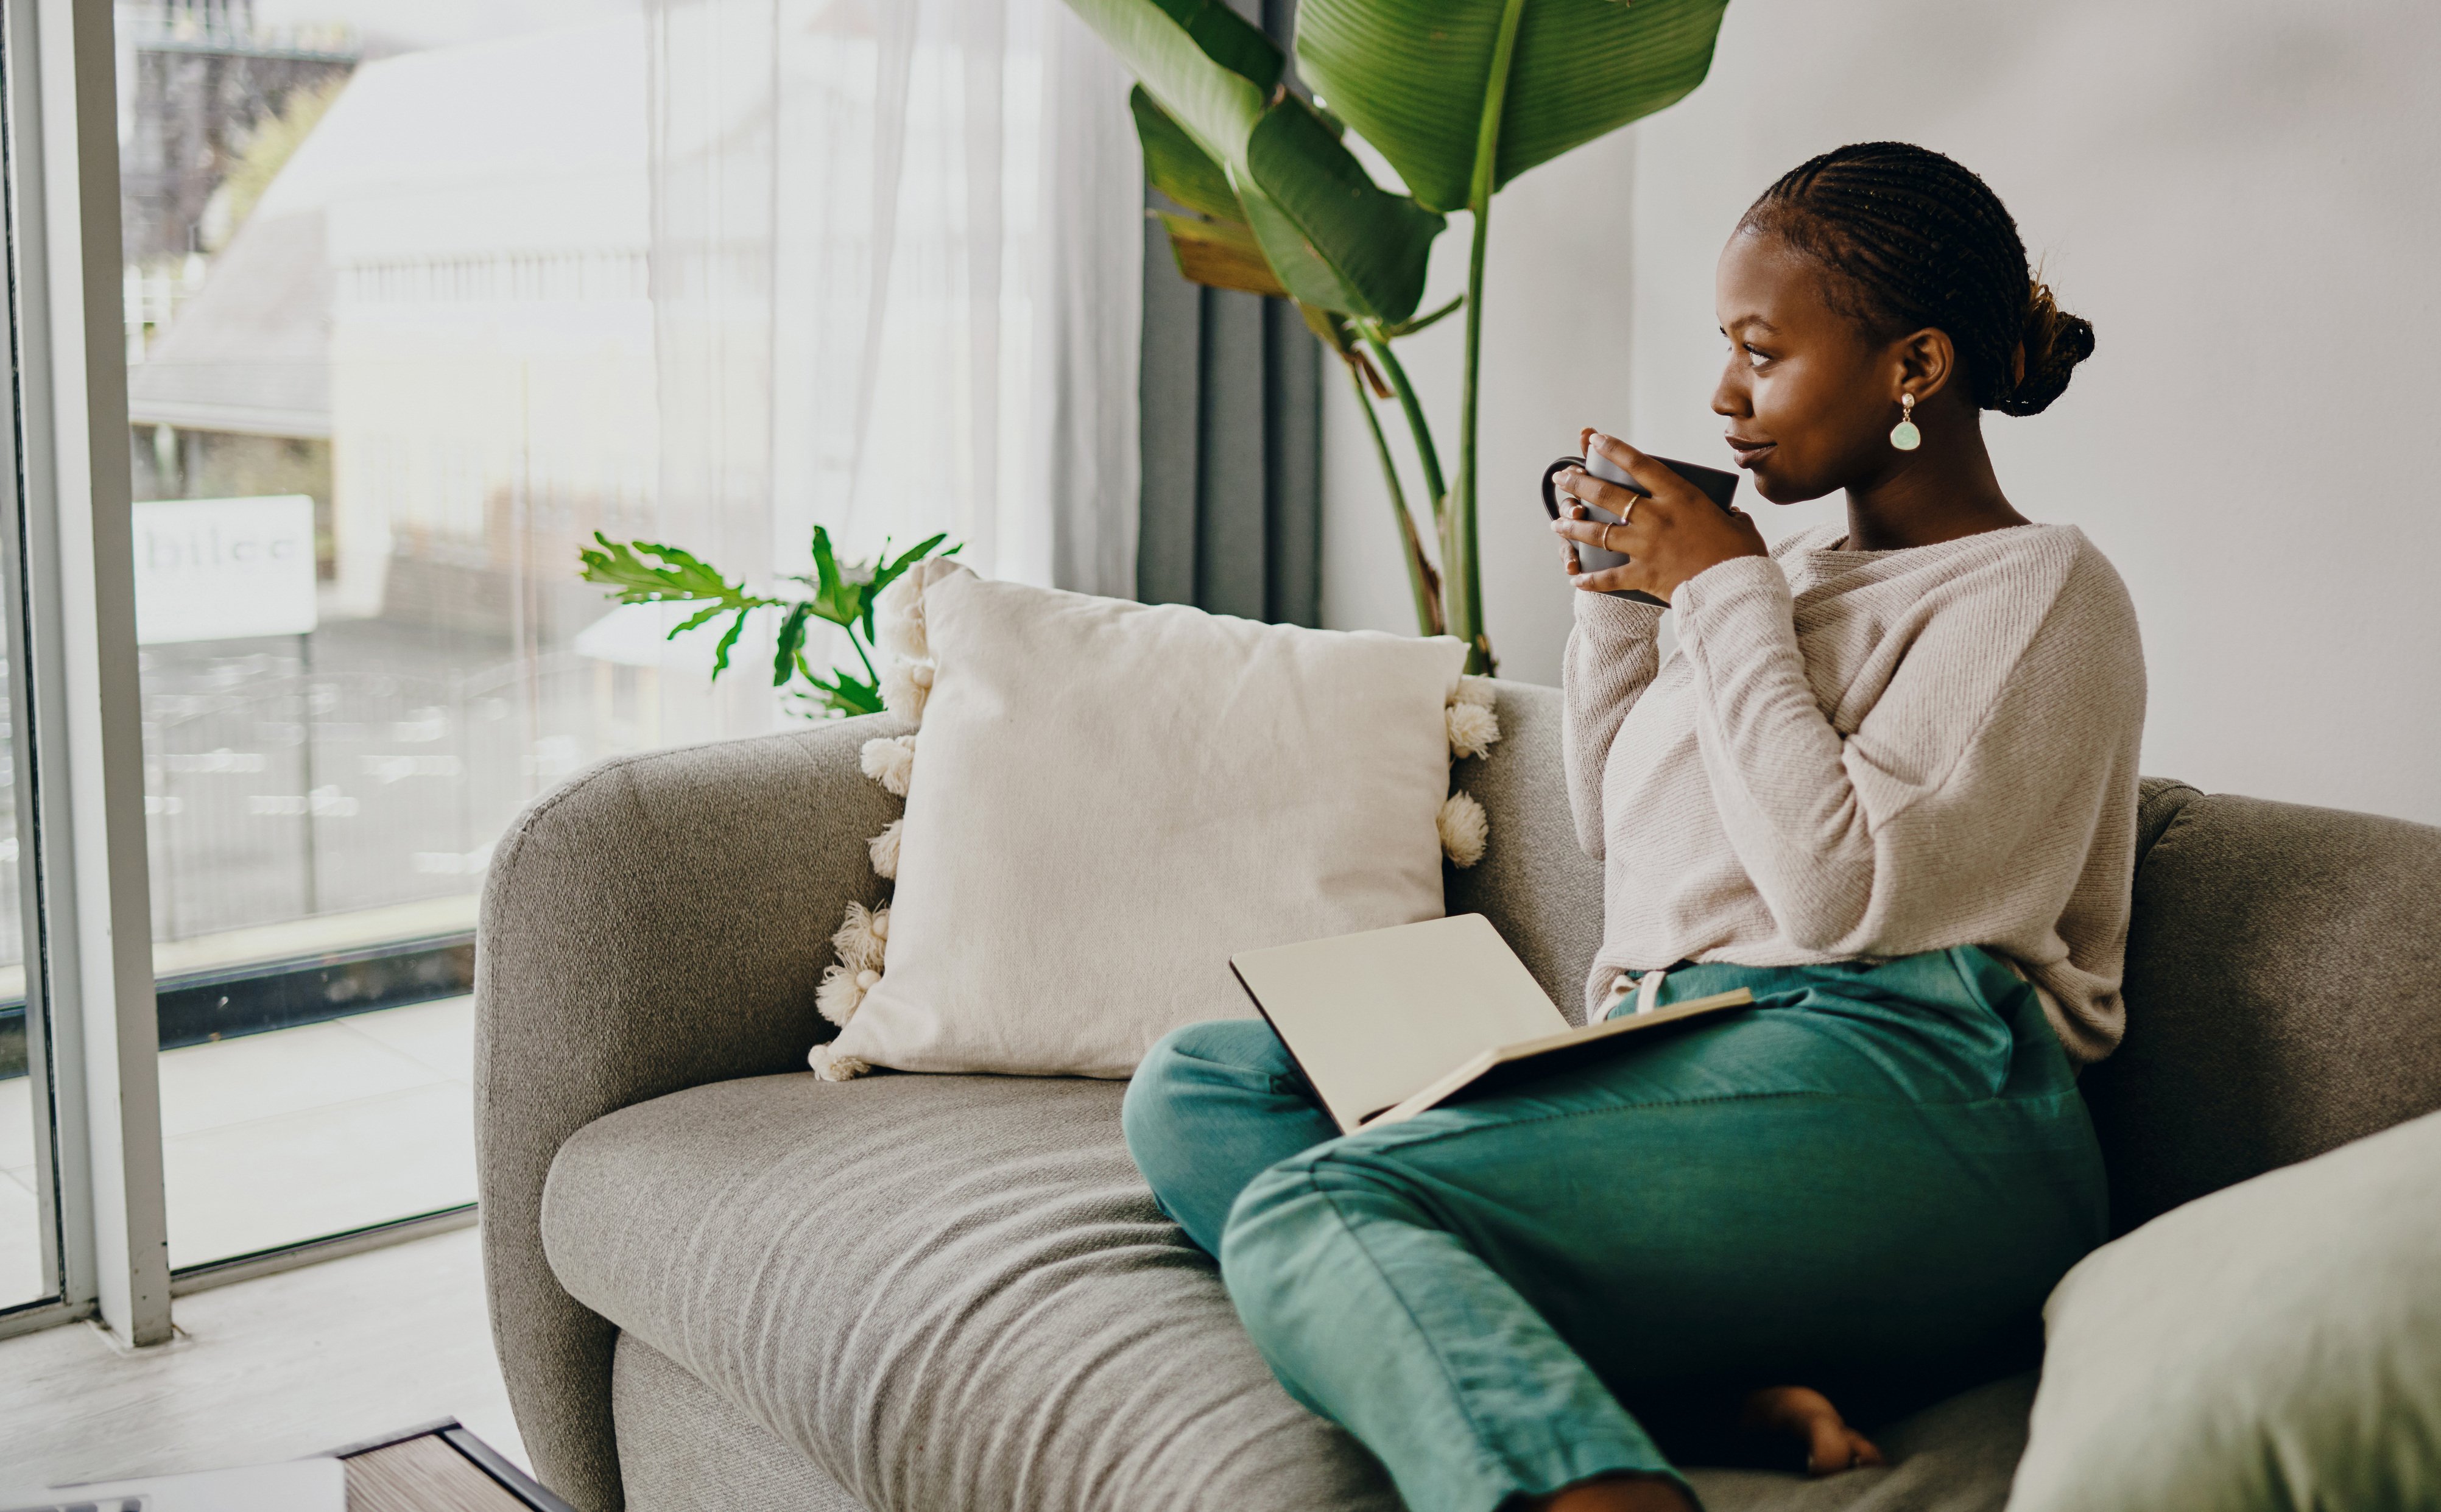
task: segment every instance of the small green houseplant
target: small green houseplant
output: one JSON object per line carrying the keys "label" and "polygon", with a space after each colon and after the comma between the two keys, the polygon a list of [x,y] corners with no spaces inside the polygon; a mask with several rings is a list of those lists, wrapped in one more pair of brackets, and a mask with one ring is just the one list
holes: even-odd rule
{"label": "small green houseplant", "polygon": [[[777,689],[803,682],[793,693],[807,716],[823,718],[880,712],[885,705],[873,656],[876,602],[884,587],[944,544],[947,534],[935,534],[894,558],[887,546],[873,562],[840,562],[824,527],[816,525],[810,538],[814,573],[783,578],[807,588],[810,597],[784,598],[754,595],[682,548],[642,541],[614,542],[596,531],[598,548],[580,550],[584,580],[612,588],[620,603],[695,603],[701,607],[669,632],[668,639],[706,626],[726,614],[733,617],[715,646],[712,677],[719,678],[749,620],[758,612],[776,611],[780,616],[770,683]],[[805,654],[808,630],[817,619],[842,629],[862,671],[834,667],[826,677],[817,673]],[[953,544],[939,552],[946,557],[961,549]]]}

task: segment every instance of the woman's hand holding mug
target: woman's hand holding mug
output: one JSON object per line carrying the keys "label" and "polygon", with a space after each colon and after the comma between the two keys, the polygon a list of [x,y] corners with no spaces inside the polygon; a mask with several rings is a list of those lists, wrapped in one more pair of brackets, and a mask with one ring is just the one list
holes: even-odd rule
{"label": "woman's hand holding mug", "polygon": [[[1645,495],[1596,477],[1582,468],[1570,467],[1553,479],[1554,492],[1575,500],[1549,528],[1565,541],[1563,565],[1575,587],[1587,591],[1639,590],[1668,602],[1678,585],[1709,567],[1738,556],[1767,556],[1768,550],[1751,517],[1742,512],[1726,513],[1675,473],[1625,443],[1588,428],[1580,434],[1585,453],[1605,457],[1648,492]],[[1618,567],[1587,572],[1582,567],[1576,549],[1580,544],[1624,554],[1631,560]],[[1587,517],[1586,503],[1620,517],[1616,523],[1599,524]]]}

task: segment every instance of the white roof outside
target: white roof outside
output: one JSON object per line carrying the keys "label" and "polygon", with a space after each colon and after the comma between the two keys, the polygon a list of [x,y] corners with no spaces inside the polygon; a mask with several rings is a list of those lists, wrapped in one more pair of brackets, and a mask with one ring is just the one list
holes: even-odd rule
{"label": "white roof outside", "polygon": [[361,288],[376,298],[394,297],[402,271],[427,289],[437,266],[453,286],[504,299],[566,297],[565,290],[528,291],[495,271],[505,259],[588,268],[593,298],[609,285],[639,298],[649,231],[643,22],[625,18],[398,56],[361,66],[212,266],[208,281],[129,375],[134,423],[295,437],[330,437],[333,311]]}

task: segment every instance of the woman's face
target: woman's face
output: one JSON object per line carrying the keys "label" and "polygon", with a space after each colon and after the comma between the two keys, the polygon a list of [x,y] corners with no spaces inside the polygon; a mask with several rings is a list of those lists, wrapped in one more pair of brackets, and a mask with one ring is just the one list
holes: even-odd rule
{"label": "woman's face", "polygon": [[1759,493],[1775,504],[1796,503],[1874,480],[1904,457],[1889,444],[1909,337],[1876,344],[1856,321],[1827,303],[1821,269],[1774,235],[1743,229],[1732,236],[1719,261],[1716,278],[1717,312],[1728,346],[1726,366],[1710,407],[1727,419],[1726,433],[1739,466],[1752,473]]}

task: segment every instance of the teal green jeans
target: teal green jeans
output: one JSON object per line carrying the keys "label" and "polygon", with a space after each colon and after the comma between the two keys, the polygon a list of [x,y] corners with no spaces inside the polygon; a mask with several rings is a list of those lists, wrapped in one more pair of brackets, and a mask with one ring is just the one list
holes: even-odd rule
{"label": "teal green jeans", "polygon": [[1662,1003],[1746,986],[1758,1006],[1390,1127],[1341,1137],[1259,1019],[1200,1023],[1168,1035],[1140,1067],[1124,1103],[1128,1144],[1165,1211],[1211,1254],[1254,1341],[1293,1395],[1348,1430],[1382,1460],[1412,1512],[1484,1512],[1609,1471],[1676,1475],[1659,1444],[1673,1414],[1768,1385],[1813,1384],[1851,1408],[1933,1379],[1964,1383],[2032,1329],[2052,1285],[2107,1234],[2104,1171],[2087,1111],[2034,993],[1996,959],[1971,946],[1887,962],[1789,968],[1685,966],[1667,977]]}

